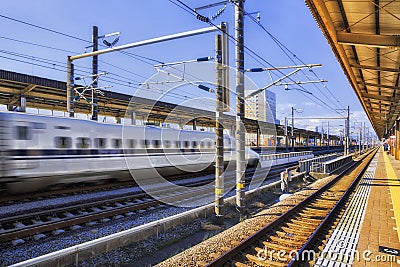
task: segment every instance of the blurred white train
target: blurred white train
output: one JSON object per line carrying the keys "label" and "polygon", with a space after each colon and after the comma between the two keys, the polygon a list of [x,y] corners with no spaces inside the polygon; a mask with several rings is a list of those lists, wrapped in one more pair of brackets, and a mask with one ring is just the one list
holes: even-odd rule
{"label": "blurred white train", "polygon": [[[188,131],[146,126],[131,126],[116,124],[108,124],[72,118],[53,117],[13,112],[0,112],[0,187],[12,193],[24,193],[72,183],[93,182],[98,182],[110,180],[127,180],[132,179],[132,175],[150,179],[154,176],[154,171],[162,175],[172,175],[187,172],[197,172],[208,168],[212,168],[215,162],[215,133],[196,131]],[[224,157],[225,163],[234,162],[236,156],[234,139],[226,135],[224,139]],[[246,147],[246,159],[249,165],[256,165],[260,156]]]}

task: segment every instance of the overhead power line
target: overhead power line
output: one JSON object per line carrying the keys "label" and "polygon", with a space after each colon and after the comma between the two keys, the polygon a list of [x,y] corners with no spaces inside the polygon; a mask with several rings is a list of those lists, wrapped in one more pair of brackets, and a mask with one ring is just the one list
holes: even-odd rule
{"label": "overhead power line", "polygon": [[67,37],[82,41],[91,43],[90,41],[74,36],[67,34],[54,30],[44,27],[31,23],[27,22],[17,19],[13,18],[0,14],[0,17],[13,21],[23,24],[33,27],[43,30],[51,32],[57,34]]}
{"label": "overhead power line", "polygon": [[[283,52],[292,62],[296,64],[295,62],[287,52],[289,52],[292,56],[298,60],[303,64],[305,64],[303,60],[301,58],[297,57],[295,53],[293,52],[284,44],[272,34],[261,24],[259,20],[255,18],[249,13],[246,10],[242,9],[245,15],[246,15],[257,25],[272,39]],[[340,102],[327,86],[325,84],[324,86],[330,94],[336,101],[336,103],[331,100],[331,98],[327,97],[319,87],[315,84],[313,84],[325,98],[329,100],[332,104],[340,108],[344,108],[342,104]],[[318,80],[320,78],[311,68],[310,70]],[[238,4],[234,2],[233,2],[236,6]],[[309,79],[309,78],[306,74],[305,76]],[[303,69],[302,72],[304,73]]]}
{"label": "overhead power line", "polygon": [[[332,107],[323,100],[302,86],[300,85],[298,86],[302,88],[302,90],[299,90],[300,93],[311,101],[319,106],[322,106],[313,99],[305,93],[305,91],[309,92],[310,95],[314,98],[320,102],[327,108],[337,113],[339,112],[333,107]],[[268,61],[246,45],[244,45],[245,51],[251,57],[262,65],[265,65],[262,62],[266,63],[269,67],[275,67],[274,65],[269,62]],[[176,0],[177,4],[173,0],[169,0],[171,3],[177,6],[192,15],[194,15],[193,9],[182,1],[180,0]],[[230,41],[232,42],[236,42],[236,38],[233,36],[229,34],[227,34]],[[213,26],[218,28],[218,25],[217,25],[210,21],[206,22]],[[294,82],[293,78],[288,77],[288,79]],[[285,75],[282,71],[278,70],[282,75]]]}

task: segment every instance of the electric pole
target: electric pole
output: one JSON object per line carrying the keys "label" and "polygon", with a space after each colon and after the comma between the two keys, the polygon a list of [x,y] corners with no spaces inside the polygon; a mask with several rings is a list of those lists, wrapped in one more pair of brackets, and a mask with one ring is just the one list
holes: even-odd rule
{"label": "electric pole", "polygon": [[73,64],[71,59],[68,56],[67,63],[67,110],[69,114],[69,117],[74,117],[74,85],[75,87],[74,80],[74,64]]}
{"label": "electric pole", "polygon": [[216,126],[216,154],[215,177],[215,208],[216,220],[218,224],[223,224],[224,188],[224,150],[223,129],[222,125],[223,107],[222,97],[223,85],[223,76],[222,55],[223,57],[222,48],[222,37],[219,33],[216,37]]}
{"label": "electric pole", "polygon": [[347,138],[347,142],[346,155],[349,155],[350,153],[350,109],[348,105],[347,110],[347,130],[346,134]]}
{"label": "electric pole", "polygon": [[236,52],[236,91],[237,95],[236,100],[236,110],[237,114],[236,119],[236,147],[237,151],[236,164],[236,205],[242,220],[245,210],[245,185],[244,181],[245,165],[245,137],[244,124],[243,124],[245,115],[244,96],[244,11],[244,0],[237,0],[235,3],[235,34],[236,44],[235,48]]}
{"label": "electric pole", "polygon": [[292,125],[291,130],[291,138],[292,152],[294,152],[294,144],[295,140],[294,133],[294,107],[291,107],[292,124],[291,127]]}
{"label": "electric pole", "polygon": [[[98,119],[98,96],[96,88],[98,87],[98,55],[94,55],[92,58],[92,83],[93,87],[91,91],[92,93],[92,118],[90,119],[97,121]],[[97,26],[93,26],[92,43],[93,43],[92,50],[93,52],[98,51],[98,28]]]}
{"label": "electric pole", "polygon": [[288,137],[288,121],[286,116],[285,119],[285,142],[286,150],[287,154],[289,152],[288,147],[288,140],[289,142]]}
{"label": "electric pole", "polygon": [[327,123],[327,140],[328,144],[327,142],[328,148],[328,152],[330,149],[330,139],[329,124],[329,120]]}

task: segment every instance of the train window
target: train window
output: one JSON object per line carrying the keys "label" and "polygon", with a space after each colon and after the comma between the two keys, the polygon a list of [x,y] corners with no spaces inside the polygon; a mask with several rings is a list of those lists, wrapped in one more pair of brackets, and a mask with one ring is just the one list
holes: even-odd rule
{"label": "train window", "polygon": [[107,139],[105,138],[96,138],[95,140],[95,144],[97,148],[106,148],[107,144]]}
{"label": "train window", "polygon": [[137,145],[137,140],[133,139],[129,139],[128,142],[128,147],[131,148],[135,148]]}
{"label": "train window", "polygon": [[214,142],[210,141],[208,143],[208,148],[212,148],[214,144],[212,143]]}
{"label": "train window", "polygon": [[198,142],[196,141],[192,141],[192,146],[193,148],[197,148],[198,146]]}
{"label": "train window", "polygon": [[139,147],[142,148],[143,148],[145,143],[144,144],[144,140],[139,140]]}
{"label": "train window", "polygon": [[58,136],[54,138],[55,146],[58,148],[71,148],[72,142],[72,141],[71,137],[68,137]]}
{"label": "train window", "polygon": [[190,142],[188,141],[183,141],[184,147],[185,148],[189,148],[190,146]]}
{"label": "train window", "polygon": [[180,146],[180,142],[176,140],[172,142],[174,143],[174,147],[179,148]]}
{"label": "train window", "polygon": [[54,126],[55,129],[68,130],[70,130],[70,127],[68,126]]}
{"label": "train window", "polygon": [[122,144],[122,140],[120,139],[112,139],[112,144],[114,148],[120,148]]}
{"label": "train window", "polygon": [[150,141],[146,139],[144,141],[144,147],[146,148],[150,147]]}
{"label": "train window", "polygon": [[163,146],[166,148],[170,148],[171,146],[171,141],[169,140],[163,140]]}
{"label": "train window", "polygon": [[77,142],[76,144],[77,148],[89,148],[90,146],[90,138],[84,137],[79,137],[78,139],[77,137]]}
{"label": "train window", "polygon": [[31,130],[28,126],[16,126],[16,139],[19,140],[28,140],[32,139],[32,135]]}
{"label": "train window", "polygon": [[152,144],[154,148],[160,148],[161,144],[161,141],[159,140],[152,140]]}

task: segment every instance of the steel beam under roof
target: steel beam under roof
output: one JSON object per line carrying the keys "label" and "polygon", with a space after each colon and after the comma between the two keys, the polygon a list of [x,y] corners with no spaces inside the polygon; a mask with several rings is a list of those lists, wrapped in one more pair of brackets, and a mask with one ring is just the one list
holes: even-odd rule
{"label": "steel beam under roof", "polygon": [[369,118],[377,134],[381,138],[387,135],[386,131],[392,127],[399,114],[400,103],[399,105],[400,95],[396,92],[399,90],[400,60],[400,18],[399,14],[400,6],[400,1],[380,0],[369,1],[349,0],[304,0],[307,4],[333,51]]}

